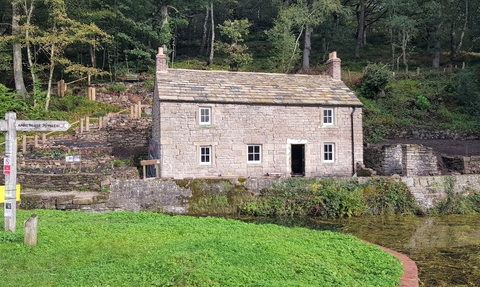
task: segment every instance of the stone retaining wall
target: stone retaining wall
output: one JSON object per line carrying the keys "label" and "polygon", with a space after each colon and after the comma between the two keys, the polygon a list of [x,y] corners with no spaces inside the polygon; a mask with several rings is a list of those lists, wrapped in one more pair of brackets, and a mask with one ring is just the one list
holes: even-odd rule
{"label": "stone retaining wall", "polygon": [[[22,185],[22,189],[31,190],[63,191],[104,191],[109,189],[111,182],[118,180],[135,179],[139,179],[139,174],[137,168],[127,167],[116,167],[113,169],[109,170],[104,173],[94,173],[76,172],[60,174],[24,173],[20,172],[17,173],[17,183]],[[0,185],[5,185],[5,175],[0,175]]]}
{"label": "stone retaining wall", "polygon": [[412,144],[397,144],[395,145],[385,145],[380,148],[374,147],[369,147],[365,148],[364,157],[364,163],[366,167],[371,168],[376,171],[378,175],[391,175],[396,174],[404,176],[422,176],[439,174],[436,157],[433,155],[433,151],[431,148],[420,145]]}
{"label": "stone retaining wall", "polygon": [[[109,203],[110,208],[125,209],[133,211],[143,210],[152,207],[166,211],[176,213],[183,213],[187,211],[188,205],[188,198],[192,196],[192,190],[188,188],[179,187],[173,180],[159,180],[151,179],[145,180],[117,181],[112,184]],[[451,186],[456,193],[467,194],[473,191],[480,192],[480,175],[458,175],[454,176],[430,176],[408,177],[398,177],[398,180],[405,183],[414,196],[418,204],[423,207],[428,209],[433,207],[435,201],[445,198],[447,189]],[[270,188],[274,182],[280,180],[269,178],[248,178],[240,183],[245,186],[246,191],[258,195],[262,189]],[[348,179],[355,179],[362,183],[370,179],[368,178],[345,178]],[[209,179],[204,184],[217,184],[215,180]],[[231,179],[231,184],[239,184],[238,179]],[[217,181],[226,179],[216,179]]]}
{"label": "stone retaining wall", "polygon": [[480,174],[480,156],[473,156],[469,157],[465,156],[442,156],[442,160],[447,168],[458,172],[464,174]]}

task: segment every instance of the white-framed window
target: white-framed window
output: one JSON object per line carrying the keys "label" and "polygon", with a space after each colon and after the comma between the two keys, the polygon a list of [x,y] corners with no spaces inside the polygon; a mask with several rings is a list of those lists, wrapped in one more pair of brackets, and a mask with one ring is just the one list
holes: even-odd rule
{"label": "white-framed window", "polygon": [[250,163],[260,163],[261,161],[261,145],[247,145],[247,162]]}
{"label": "white-framed window", "polygon": [[212,162],[212,147],[210,146],[201,146],[199,147],[200,155],[200,164],[203,165],[210,165]]}
{"label": "white-framed window", "polygon": [[330,108],[326,108],[328,109],[323,109],[323,125],[334,125],[334,110]]}
{"label": "white-framed window", "polygon": [[333,143],[324,143],[323,146],[323,161],[326,162],[334,162],[335,158],[334,156],[335,152],[335,144]]}
{"label": "white-framed window", "polygon": [[202,125],[210,125],[211,123],[211,108],[209,107],[200,107],[199,110],[199,124]]}

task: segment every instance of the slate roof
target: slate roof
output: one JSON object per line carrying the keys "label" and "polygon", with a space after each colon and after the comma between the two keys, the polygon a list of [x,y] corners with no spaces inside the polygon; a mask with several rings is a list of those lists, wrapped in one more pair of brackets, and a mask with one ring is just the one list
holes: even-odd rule
{"label": "slate roof", "polygon": [[356,96],[342,81],[332,80],[330,76],[324,75],[283,74],[275,73],[260,73],[216,71],[174,69],[168,69],[168,73],[157,73],[157,81],[158,95],[161,101],[216,103],[263,104],[296,105],[357,106],[363,106]]}

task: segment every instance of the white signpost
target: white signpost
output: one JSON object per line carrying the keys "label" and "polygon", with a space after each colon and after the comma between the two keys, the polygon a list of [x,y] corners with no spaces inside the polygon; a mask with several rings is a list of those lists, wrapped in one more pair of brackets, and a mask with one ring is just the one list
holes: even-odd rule
{"label": "white signpost", "polygon": [[4,207],[5,231],[10,231],[15,232],[16,228],[16,188],[17,166],[17,131],[65,131],[70,128],[70,124],[65,121],[45,121],[23,120],[16,120],[16,113],[12,112],[7,112],[5,116],[5,120],[0,120],[0,131],[6,131],[7,133],[5,145],[5,153],[3,174],[5,175],[5,198]]}

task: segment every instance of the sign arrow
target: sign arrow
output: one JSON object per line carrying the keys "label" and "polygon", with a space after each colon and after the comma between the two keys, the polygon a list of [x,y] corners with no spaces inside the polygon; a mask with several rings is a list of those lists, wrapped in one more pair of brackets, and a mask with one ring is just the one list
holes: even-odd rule
{"label": "sign arrow", "polygon": [[28,120],[17,120],[16,123],[16,130],[19,131],[64,131],[68,130],[71,126],[67,121],[50,121]]}

